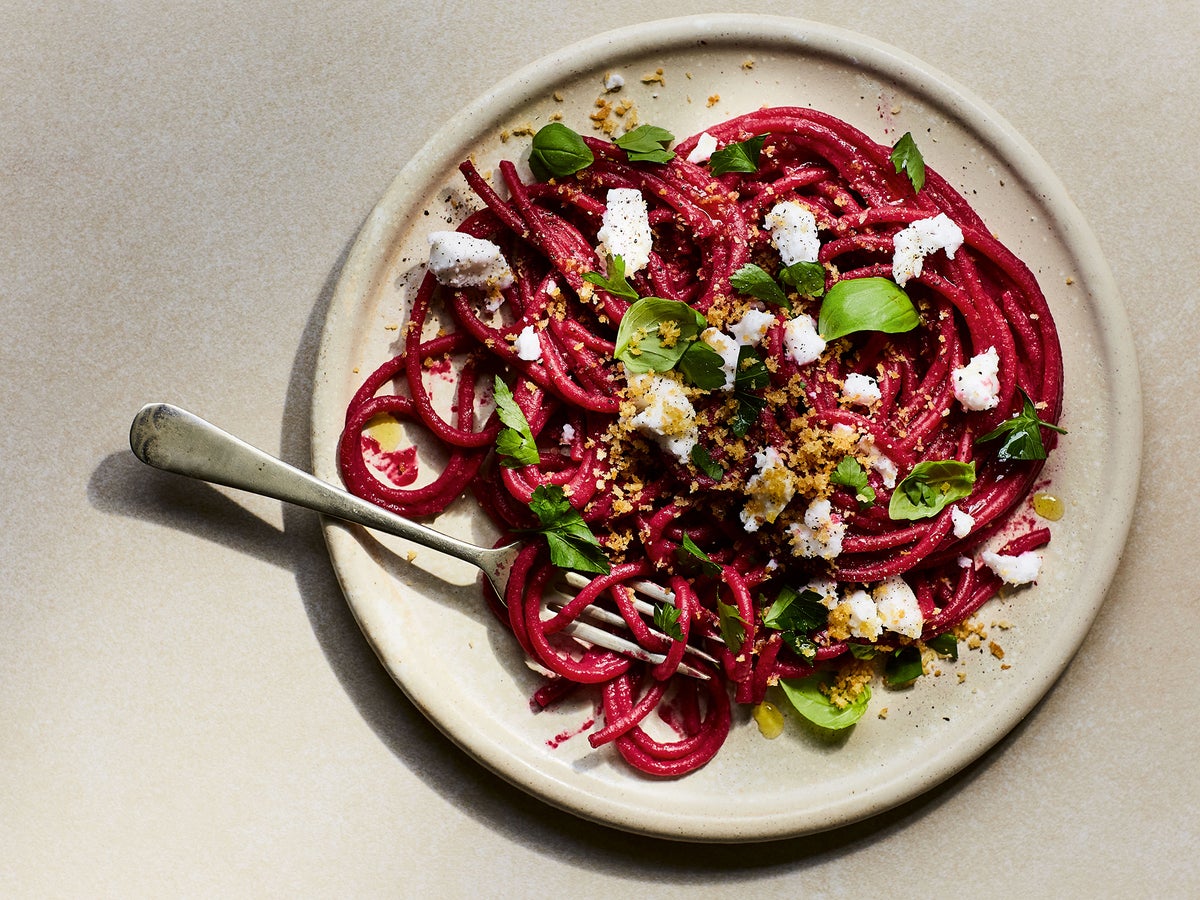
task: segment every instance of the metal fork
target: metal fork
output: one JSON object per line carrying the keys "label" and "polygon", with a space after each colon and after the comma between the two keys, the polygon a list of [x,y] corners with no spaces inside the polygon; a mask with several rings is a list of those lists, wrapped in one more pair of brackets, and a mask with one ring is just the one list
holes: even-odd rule
{"label": "metal fork", "polygon": [[[481,570],[503,602],[511,567],[523,544],[514,543],[495,548],[485,548],[454,538],[377,506],[294,467],[250,445],[186,410],[165,403],[144,405],[132,422],[129,441],[134,454],[144,463],[166,471],[255,493],[307,508],[338,519],[388,533],[471,563]],[[562,630],[573,637],[636,659],[658,665],[666,658],[603,628],[576,620]],[[592,605],[585,612],[593,622],[628,629],[623,617]],[[629,586],[661,602],[673,603],[673,594],[649,582],[637,582]],[[679,673],[706,680],[708,674],[682,663]],[[652,615],[655,608],[641,599],[634,602],[641,613]],[[688,652],[711,663],[716,660],[689,644]],[[566,581],[579,588],[588,582],[569,572]]]}

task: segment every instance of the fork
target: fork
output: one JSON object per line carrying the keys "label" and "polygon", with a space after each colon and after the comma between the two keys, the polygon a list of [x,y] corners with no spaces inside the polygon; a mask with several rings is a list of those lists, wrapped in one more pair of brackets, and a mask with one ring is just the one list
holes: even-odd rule
{"label": "fork", "polygon": [[[391,534],[465,561],[480,569],[502,602],[513,562],[523,546],[519,541],[490,549],[466,542],[390,512],[269,455],[186,410],[168,404],[158,403],[145,405],[134,418],[130,430],[130,447],[140,461],[163,470],[261,495],[317,511],[328,516]],[[562,630],[578,639],[644,662],[659,664],[666,658],[595,624],[575,620]],[[591,605],[585,612],[592,622],[627,629],[628,625],[620,615]],[[674,603],[674,595],[651,582],[634,582],[628,586],[660,602]],[[707,673],[681,662],[678,672],[707,681]],[[587,579],[575,573],[567,573],[565,580],[575,588],[586,586]],[[689,644],[686,652],[713,664],[717,660]],[[643,614],[652,615],[655,607],[635,597],[635,607]]]}

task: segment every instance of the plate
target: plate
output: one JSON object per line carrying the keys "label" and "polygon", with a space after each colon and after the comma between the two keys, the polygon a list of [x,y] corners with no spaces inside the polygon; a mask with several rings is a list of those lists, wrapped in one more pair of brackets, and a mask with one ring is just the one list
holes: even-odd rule
{"label": "plate", "polygon": [[[1006,619],[1013,627],[998,633],[1004,661],[983,650],[965,653],[962,684],[951,671],[903,691],[878,690],[867,718],[835,739],[823,738],[790,717],[783,736],[768,742],[740,709],[726,745],[711,764],[681,779],[655,780],[631,771],[611,748],[592,752],[584,735],[595,710],[587,697],[535,716],[528,703],[538,683],[510,636],[485,611],[471,568],[406,546],[339,523],[325,524],[327,546],[346,597],[367,639],[400,686],[429,719],[482,765],[552,805],[621,829],[676,839],[733,842],[796,836],[844,825],[910,800],[973,761],[1022,720],[1055,681],[1086,636],[1120,556],[1135,500],[1140,454],[1140,398],[1130,334],[1111,274],[1078,210],[1036,152],[988,107],[943,75],[899,50],[840,29],[798,20],[756,16],[699,16],[645,24],[604,34],[553,54],[507,79],[453,118],[401,172],[361,230],[338,284],[323,335],[313,397],[314,469],[320,477],[337,482],[335,448],[347,403],[364,376],[394,353],[403,307],[424,271],[427,232],[458,224],[468,192],[456,165],[471,155],[482,171],[526,151],[529,139],[514,136],[559,114],[569,126],[586,133],[607,72],[620,72],[641,119],[683,136],[762,105],[806,105],[832,113],[888,144],[907,130],[919,135],[926,161],[969,198],[986,223],[1037,274],[1063,336],[1066,378],[1065,426],[1070,430],[1043,474],[1065,503],[1038,585],[995,599],[979,615],[987,623]],[[437,527],[470,539],[487,540],[484,519],[463,500],[437,520]],[[642,82],[661,68],[662,82]]]}

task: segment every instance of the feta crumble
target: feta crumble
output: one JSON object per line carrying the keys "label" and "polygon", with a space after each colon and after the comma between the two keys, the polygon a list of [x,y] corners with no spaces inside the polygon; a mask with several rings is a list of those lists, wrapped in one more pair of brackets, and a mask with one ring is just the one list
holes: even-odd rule
{"label": "feta crumble", "polygon": [[987,350],[976,355],[962,368],[952,370],[953,391],[963,408],[969,411],[981,411],[995,408],[999,403],[1000,382],[998,376],[999,357],[995,347],[991,347]]}
{"label": "feta crumble", "polygon": [[737,322],[728,326],[730,332],[740,345],[749,346],[755,346],[761,342],[769,329],[777,321],[775,316],[768,312],[752,308]]}
{"label": "feta crumble", "polygon": [[768,446],[765,450],[755,453],[756,473],[746,482],[748,501],[740,515],[746,532],[755,532],[765,523],[773,523],[795,494],[795,478],[776,449]]}
{"label": "feta crumble", "polygon": [[879,636],[883,625],[876,604],[870,595],[864,590],[859,589],[849,594],[844,601],[849,607],[849,618],[847,624],[851,636],[874,642]]}
{"label": "feta crumble", "polygon": [[[636,414],[627,420],[629,426],[652,439],[681,462],[687,462],[698,438],[695,410],[679,382],[669,377],[651,373],[641,373],[628,376],[626,397],[633,405]],[[622,404],[623,419],[626,406]]]}
{"label": "feta crumble", "polygon": [[526,325],[518,335],[513,346],[519,359],[526,361],[536,361],[541,359],[542,353],[541,344],[537,331],[533,325]]}
{"label": "feta crumble", "polygon": [[440,231],[429,234],[430,252],[428,266],[439,283],[450,287],[507,288],[513,284],[513,275],[499,247],[495,243],[460,232],[448,231]]}
{"label": "feta crumble", "polygon": [[921,637],[924,621],[916,595],[906,581],[901,576],[891,576],[875,587],[872,592],[883,628],[915,639]]}
{"label": "feta crumble", "polygon": [[940,249],[944,249],[948,258],[953,259],[956,252],[964,242],[962,231],[944,212],[934,217],[916,221],[898,232],[894,237],[893,279],[902,288],[910,278],[920,276],[925,258]]}
{"label": "feta crumble", "polygon": [[850,404],[869,408],[881,400],[882,395],[877,383],[873,377],[857,373],[850,373],[845,378],[841,394],[842,401]]}
{"label": "feta crumble", "polygon": [[620,255],[624,261],[627,275],[639,271],[647,266],[652,243],[652,234],[649,221],[647,203],[640,190],[629,188],[613,188],[608,191],[605,210],[597,237],[601,244],[601,257],[606,254]]}
{"label": "feta crumble", "polygon": [[975,518],[958,506],[954,506],[951,510],[951,515],[953,526],[953,533],[955,537],[961,539],[967,537],[975,525]]}
{"label": "feta crumble", "polygon": [[814,592],[820,596],[820,601],[826,608],[831,610],[837,606],[840,601],[838,595],[836,582],[831,579],[813,579],[805,586],[804,590]]}
{"label": "feta crumble", "polygon": [[785,352],[799,365],[806,365],[816,361],[825,350],[826,343],[817,332],[814,320],[808,314],[801,314],[787,321],[784,327],[784,340]]}
{"label": "feta crumble", "polygon": [[866,459],[867,465],[879,474],[885,487],[891,489],[896,486],[898,475],[898,468],[895,462],[885,455],[877,448],[873,436],[869,433],[865,433],[858,439],[857,449]]}
{"label": "feta crumble", "polygon": [[702,340],[716,352],[722,359],[721,369],[725,377],[721,390],[731,390],[735,383],[740,352],[740,346],[738,342],[718,329],[709,326],[700,336]]}
{"label": "feta crumble", "polygon": [[688,162],[695,164],[708,161],[717,148],[717,139],[707,132],[703,132],[699,137],[694,148],[686,158]]}
{"label": "feta crumble", "polygon": [[812,501],[805,513],[803,523],[794,523],[787,528],[795,553],[801,557],[831,559],[835,558],[842,552],[843,540],[847,527],[844,522],[836,521],[832,516],[832,508],[829,499]]}
{"label": "feta crumble", "polygon": [[771,232],[771,240],[786,267],[802,261],[817,262],[820,246],[817,222],[812,212],[797,201],[785,201],[775,205],[766,215],[763,227]]}
{"label": "feta crumble", "polygon": [[1035,582],[1040,572],[1042,558],[1037,552],[1029,551],[1016,555],[1005,555],[985,550],[980,557],[984,564],[1005,582],[1012,585],[1019,585]]}
{"label": "feta crumble", "polygon": [[606,92],[612,92],[620,89],[625,83],[625,78],[619,73],[612,72],[606,75],[603,83]]}
{"label": "feta crumble", "polygon": [[562,427],[561,431],[560,442],[563,446],[569,445],[575,440],[576,432],[574,426],[569,423],[565,423]]}

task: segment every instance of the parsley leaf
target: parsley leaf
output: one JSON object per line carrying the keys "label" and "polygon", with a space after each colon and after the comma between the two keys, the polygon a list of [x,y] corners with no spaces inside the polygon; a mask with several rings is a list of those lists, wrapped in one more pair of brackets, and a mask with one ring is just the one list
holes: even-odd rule
{"label": "parsley leaf", "polygon": [[641,162],[668,163],[676,154],[666,148],[675,136],[663,128],[651,125],[641,125],[615,139],[614,143],[625,151],[629,162]]}
{"label": "parsley leaf", "polygon": [[625,274],[625,264],[622,256],[609,254],[607,258],[607,276],[598,272],[588,272],[583,275],[584,280],[603,289],[614,296],[633,302],[639,299],[637,292],[627,280]]}
{"label": "parsley leaf", "polygon": [[713,575],[721,573],[721,566],[710,558],[686,533],[683,538],[681,547],[677,554],[681,560],[689,557],[699,562],[699,567],[703,574]]}
{"label": "parsley leaf", "polygon": [[683,640],[683,632],[680,623],[680,610],[671,604],[661,603],[656,604],[653,615],[653,623],[659,630],[674,640],[679,641]]}
{"label": "parsley leaf", "polygon": [[755,424],[766,405],[766,400],[754,394],[744,391],[735,391],[734,395],[738,405],[730,422],[730,428],[737,437],[744,437]]}
{"label": "parsley leaf", "polygon": [[912,136],[911,132],[906,132],[895,144],[889,158],[898,174],[903,170],[907,174],[915,192],[919,192],[923,187],[925,180],[925,166],[923,157]]}
{"label": "parsley leaf", "polygon": [[885,683],[890,687],[902,687],[910,684],[923,674],[923,667],[920,650],[914,645],[908,645],[895,651],[886,661],[884,675]]}
{"label": "parsley leaf", "polygon": [[509,467],[535,465],[540,462],[540,456],[529,424],[507,385],[500,377],[495,376],[494,394],[498,418],[505,427],[501,429],[497,437],[496,448],[502,465]]}
{"label": "parsley leaf", "polygon": [[539,485],[533,492],[529,508],[540,521],[541,527],[531,530],[545,536],[549,544],[551,564],[561,568],[593,573],[606,574],[612,570],[605,552],[578,511],[570,505],[560,485]]}
{"label": "parsley leaf", "polygon": [[722,639],[731,652],[737,654],[745,641],[745,621],[739,616],[738,607],[718,601],[718,609],[719,623]]}
{"label": "parsley leaf", "polygon": [[785,585],[780,591],[772,606],[764,613],[763,623],[766,627],[783,631],[801,631],[806,632],[825,627],[828,619],[828,611],[822,602],[820,593],[807,589],[801,592]]}
{"label": "parsley leaf", "polygon": [[687,348],[677,363],[676,367],[690,383],[704,390],[715,390],[724,386],[726,376],[723,368],[724,362],[721,356],[709,344],[702,340],[695,340]]}
{"label": "parsley leaf", "polygon": [[709,160],[710,171],[712,175],[717,176],[732,172],[743,173],[753,173],[757,171],[761,149],[766,137],[765,133],[744,141],[732,144],[713,152]]}
{"label": "parsley leaf", "polygon": [[692,463],[705,475],[714,481],[721,481],[725,474],[725,469],[713,459],[709,451],[704,445],[698,443],[693,446],[690,456]]}
{"label": "parsley leaf", "polygon": [[874,502],[876,495],[875,490],[869,486],[866,472],[858,460],[850,456],[845,456],[830,475],[829,482],[849,488],[855,493],[856,498],[861,504],[868,505]]}
{"label": "parsley leaf", "polygon": [[1045,427],[1061,434],[1067,434],[1066,430],[1038,418],[1036,408],[1026,392],[1018,387],[1024,400],[1022,412],[1004,422],[994,430],[977,439],[978,443],[1003,438],[1003,442],[997,452],[997,457],[999,461],[1045,459],[1047,455],[1041,438],[1040,427]]}
{"label": "parsley leaf", "polygon": [[581,136],[562,123],[552,122],[541,128],[533,137],[530,154],[529,163],[534,175],[542,182],[554,177],[565,177],[591,165],[594,160],[594,155]]}
{"label": "parsley leaf", "polygon": [[857,697],[845,707],[839,709],[820,688],[829,684],[828,674],[815,674],[805,678],[795,679],[780,679],[779,684],[788,700],[798,713],[816,725],[829,730],[839,730],[851,726],[861,719],[869,703],[871,695],[870,688],[866,686]]}
{"label": "parsley leaf", "polygon": [[933,517],[951,503],[970,495],[976,478],[974,462],[966,463],[953,460],[927,460],[917,464],[893,491],[889,505],[889,518],[911,520]]}
{"label": "parsley leaf", "polygon": [[746,263],[737,271],[732,274],[730,280],[732,287],[740,293],[752,296],[767,303],[791,310],[790,300],[772,276],[760,267],[752,263]]}
{"label": "parsley leaf", "polygon": [[825,281],[826,275],[824,267],[819,262],[799,261],[780,270],[779,277],[780,281],[792,287],[800,294],[811,297],[821,297],[825,292]]}
{"label": "parsley leaf", "polygon": [[739,352],[739,359],[735,377],[734,396],[738,404],[730,423],[731,429],[737,437],[744,437],[755,423],[766,404],[766,400],[752,392],[766,387],[769,382],[769,373],[761,357],[753,347],[743,346]]}

